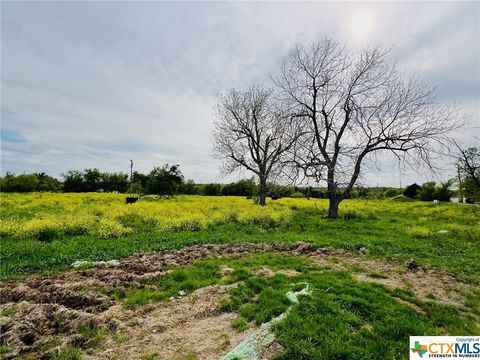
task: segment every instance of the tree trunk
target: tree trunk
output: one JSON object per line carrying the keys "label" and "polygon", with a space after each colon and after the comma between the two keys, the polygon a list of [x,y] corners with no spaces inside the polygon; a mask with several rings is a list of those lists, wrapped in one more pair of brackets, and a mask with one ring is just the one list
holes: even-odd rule
{"label": "tree trunk", "polygon": [[337,195],[337,190],[335,182],[335,176],[334,171],[332,166],[328,171],[327,176],[327,181],[329,201],[329,205],[328,218],[335,219],[338,217],[338,210],[339,204],[341,200],[341,199],[338,193]]}
{"label": "tree trunk", "polygon": [[334,196],[333,197],[331,196],[329,200],[329,207],[328,214],[328,218],[335,219],[338,217],[338,211],[340,200],[338,199]]}
{"label": "tree trunk", "polygon": [[259,203],[261,206],[265,206],[266,202],[267,187],[266,180],[261,178],[260,180],[259,189]]}

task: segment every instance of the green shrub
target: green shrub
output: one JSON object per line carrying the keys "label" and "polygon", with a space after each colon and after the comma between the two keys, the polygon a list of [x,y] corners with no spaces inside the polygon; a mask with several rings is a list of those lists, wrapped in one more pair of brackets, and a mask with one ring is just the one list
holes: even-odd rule
{"label": "green shrub", "polygon": [[302,192],[296,191],[297,192],[293,192],[289,197],[294,198],[305,198],[305,196]]}
{"label": "green shrub", "polygon": [[385,190],[383,194],[385,198],[392,198],[397,196],[401,194],[401,189],[390,188],[390,189]]}

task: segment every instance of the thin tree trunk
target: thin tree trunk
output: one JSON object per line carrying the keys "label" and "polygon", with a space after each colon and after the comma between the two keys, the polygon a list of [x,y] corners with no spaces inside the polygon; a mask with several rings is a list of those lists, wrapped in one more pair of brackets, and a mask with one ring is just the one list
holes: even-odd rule
{"label": "thin tree trunk", "polygon": [[337,190],[335,184],[335,180],[334,173],[333,169],[329,168],[327,175],[327,181],[329,201],[329,205],[328,218],[335,219],[338,217],[338,210],[339,204],[341,200],[340,196],[337,194]]}
{"label": "thin tree trunk", "polygon": [[262,207],[263,206],[266,204],[266,200],[267,188],[266,180],[261,178],[260,180],[259,193],[259,203]]}

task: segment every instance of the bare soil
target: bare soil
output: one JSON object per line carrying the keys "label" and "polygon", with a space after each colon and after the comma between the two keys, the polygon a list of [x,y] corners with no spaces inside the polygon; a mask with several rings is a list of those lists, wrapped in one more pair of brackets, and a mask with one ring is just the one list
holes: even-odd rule
{"label": "bare soil", "polygon": [[[122,306],[112,307],[103,314],[102,318],[122,318],[121,325],[117,328],[122,337],[109,337],[95,355],[85,357],[88,359],[118,359],[122,358],[139,359],[146,354],[157,354],[162,359],[185,357],[189,354],[194,354],[201,359],[217,359],[227,351],[230,347],[243,339],[243,335],[232,328],[229,322],[238,316],[233,313],[216,314],[216,310],[221,300],[228,297],[228,290],[233,286],[221,286],[215,285],[199,289],[188,296],[181,298],[175,299],[162,306],[155,306],[148,311],[148,316],[143,316],[133,311],[127,317]],[[129,325],[129,321],[135,320],[133,324]]]}
{"label": "bare soil", "polygon": [[[232,313],[217,314],[215,310],[222,299],[228,296],[229,286],[209,286],[167,303],[155,303],[133,310],[126,309],[120,302],[111,301],[109,294],[116,290],[144,286],[143,280],[167,274],[173,267],[188,264],[205,256],[224,257],[240,257],[259,252],[280,252],[292,256],[307,255],[319,266],[324,269],[349,270],[357,280],[379,283],[389,288],[410,288],[418,298],[445,304],[462,304],[465,300],[461,294],[462,289],[472,290],[470,286],[458,282],[452,275],[429,269],[425,269],[410,263],[389,262],[369,259],[363,252],[351,253],[333,249],[317,249],[308,243],[285,244],[201,245],[147,254],[136,254],[122,261],[116,266],[73,271],[47,277],[33,276],[20,281],[9,280],[0,282],[0,310],[14,307],[14,313],[0,318],[0,345],[8,346],[9,352],[4,358],[9,359],[28,354],[30,358],[40,358],[45,354],[57,352],[59,348],[69,344],[85,349],[85,359],[138,359],[147,354],[156,354],[162,359],[181,358],[194,353],[199,359],[217,359],[235,347],[246,335],[231,328],[230,321],[239,315]],[[105,329],[102,341],[95,343],[93,339],[78,333],[78,327],[86,324],[91,327]],[[270,359],[282,350],[280,345],[274,343],[264,354],[265,359]],[[276,273],[266,267],[256,270],[258,276],[272,276]],[[284,269],[277,272],[290,276],[299,275],[294,269]],[[219,269],[226,277],[233,269],[223,266]]]}
{"label": "bare soil", "polygon": [[475,287],[464,283],[460,283],[453,275],[433,269],[412,264],[411,260],[404,263],[368,259],[364,256],[354,256],[348,253],[339,252],[334,257],[325,255],[324,253],[315,254],[311,256],[316,264],[326,269],[345,270],[349,270],[354,278],[358,280],[380,284],[392,290],[399,289],[410,290],[419,299],[425,301],[434,301],[437,303],[445,305],[460,305],[466,300],[462,294],[463,290],[474,291]]}

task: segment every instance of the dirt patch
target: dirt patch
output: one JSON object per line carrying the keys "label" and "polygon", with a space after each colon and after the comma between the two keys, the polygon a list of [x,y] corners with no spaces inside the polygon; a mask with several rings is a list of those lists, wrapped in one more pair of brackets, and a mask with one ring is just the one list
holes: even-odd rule
{"label": "dirt patch", "polygon": [[[54,352],[59,347],[71,344],[78,346],[88,346],[90,339],[79,334],[78,329],[82,326],[87,326],[93,329],[102,326],[113,328],[116,325],[109,320],[102,321],[95,316],[87,312],[67,308],[59,304],[39,304],[24,301],[14,305],[15,313],[7,317],[0,317],[0,322],[1,344],[8,347],[10,351],[5,357],[5,359],[15,358],[20,354],[35,352],[42,347],[42,353]],[[48,342],[52,342],[51,348],[45,346]],[[53,342],[54,337],[57,341]]]}
{"label": "dirt patch", "polygon": [[267,347],[265,351],[262,355],[261,360],[268,360],[273,359],[276,355],[280,354],[284,350],[283,346],[277,343],[278,342],[273,342],[272,344]]}
{"label": "dirt patch", "polygon": [[267,278],[272,277],[277,274],[282,274],[286,276],[296,276],[301,274],[301,273],[295,270],[291,269],[282,269],[278,271],[274,271],[267,267],[263,267],[259,269],[257,269],[252,271],[251,274],[255,276],[265,277]]}
{"label": "dirt patch", "polygon": [[[149,311],[144,309],[130,312],[129,318],[136,321],[133,326],[128,326],[129,322],[124,318],[118,332],[122,334],[122,338],[110,337],[105,341],[101,349],[94,355],[87,356],[86,359],[107,359],[124,358],[139,359],[146,354],[157,354],[161,359],[177,357],[188,354],[195,354],[200,359],[217,359],[231,347],[243,339],[243,333],[239,333],[231,327],[230,322],[239,315],[232,313],[217,314],[216,310],[222,299],[228,297],[228,291],[232,286],[220,286],[216,285],[199,289],[188,296],[176,299],[163,306],[157,306]],[[117,317],[118,312],[124,313],[122,308],[111,308],[101,316],[105,318]]]}
{"label": "dirt patch", "polygon": [[406,263],[394,262],[388,262],[368,259],[364,256],[352,256],[352,254],[338,254],[334,257],[325,256],[325,254],[313,254],[312,258],[316,264],[326,269],[343,270],[349,270],[354,278],[360,281],[365,281],[380,284],[390,289],[401,289],[413,292],[416,298],[426,301],[434,301],[440,304],[447,305],[458,305],[463,303],[465,299],[461,293],[464,289],[470,291],[474,290],[473,287],[463,283],[459,283],[452,275],[432,269],[423,268],[419,266],[412,266],[411,260]]}
{"label": "dirt patch", "polygon": [[283,252],[293,255],[312,253],[316,249],[310,244],[298,243],[296,244],[255,244],[233,245],[201,245],[183,248],[178,250],[167,250],[155,253],[143,254],[136,254],[121,261],[118,265],[107,268],[95,268],[68,272],[45,278],[33,276],[21,282],[13,281],[0,281],[0,304],[11,302],[30,301],[40,303],[59,303],[69,308],[82,309],[88,311],[97,310],[106,298],[97,295],[101,293],[107,293],[119,288],[141,287],[144,280],[160,276],[173,267],[188,264],[205,256],[227,257],[242,257],[249,254],[269,251],[278,252]]}

